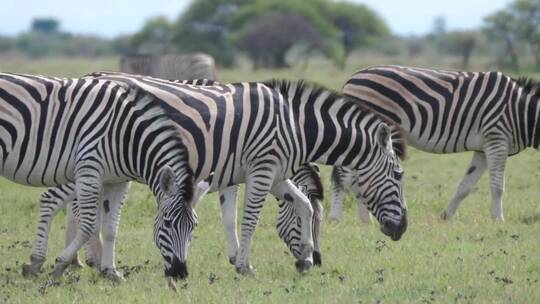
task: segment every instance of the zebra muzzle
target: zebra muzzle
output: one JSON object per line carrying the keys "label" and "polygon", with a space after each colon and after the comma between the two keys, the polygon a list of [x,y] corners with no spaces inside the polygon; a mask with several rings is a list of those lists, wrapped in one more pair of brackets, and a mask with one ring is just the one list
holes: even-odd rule
{"label": "zebra muzzle", "polygon": [[175,280],[187,278],[188,274],[186,262],[181,261],[175,256],[173,259],[172,263],[170,268],[165,270],[165,274],[166,276]]}
{"label": "zebra muzzle", "polygon": [[381,224],[381,229],[380,227],[381,232],[390,237],[393,241],[397,241],[400,239],[407,229],[408,224],[407,217],[407,210],[403,208],[401,217],[399,222],[391,219],[385,219]]}

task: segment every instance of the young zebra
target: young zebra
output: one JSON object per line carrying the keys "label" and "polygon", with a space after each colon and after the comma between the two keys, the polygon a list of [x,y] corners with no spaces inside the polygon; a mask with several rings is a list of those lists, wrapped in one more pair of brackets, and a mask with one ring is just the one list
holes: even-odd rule
{"label": "young zebra", "polygon": [[328,164],[341,164],[359,169],[363,176],[358,185],[358,191],[363,193],[370,208],[381,224],[383,232],[397,241],[406,229],[406,209],[401,190],[401,180],[396,179],[396,172],[400,173],[401,169],[390,144],[390,130],[376,115],[346,100],[340,95],[318,87],[300,82],[245,83],[209,86],[183,85],[148,77],[119,75],[115,74],[101,77],[135,86],[157,97],[171,117],[175,120],[189,151],[190,162],[198,182],[214,172],[209,191],[222,189],[241,182],[246,182],[246,206],[243,219],[241,240],[235,263],[238,272],[245,274],[252,273],[249,257],[251,238],[267,193],[272,193],[279,199],[295,203],[295,209],[302,223],[301,232],[300,260],[309,266],[313,245],[311,227],[312,210],[308,198],[286,178],[292,177],[305,163],[313,162]]}
{"label": "young zebra", "polygon": [[452,153],[466,151],[475,151],[472,160],[467,170],[447,208],[440,216],[444,219],[451,219],[462,200],[469,194],[485,170],[489,170],[492,199],[491,215],[494,220],[504,220],[502,204],[506,160],[508,156],[516,154],[528,147],[538,148],[540,144],[540,133],[538,119],[540,111],[540,84],[524,78],[515,80],[498,72],[457,72],[395,66],[376,66],[357,72],[348,80],[343,89],[344,94],[373,109],[405,129],[410,144],[422,150],[435,153]]}
{"label": "young zebra", "polygon": [[[192,174],[187,161],[186,150],[177,134],[171,121],[165,118],[162,110],[152,104],[152,98],[132,89],[126,89],[116,83],[99,79],[67,79],[4,73],[0,73],[0,175],[18,183],[35,186],[50,186],[71,183],[75,184],[81,224],[73,241],[65,248],[57,259],[52,275],[58,276],[62,274],[68,263],[96,229],[98,202],[102,192],[105,198],[125,191],[126,181],[135,180],[148,184],[156,196],[160,204],[155,226],[156,243],[165,260],[165,267],[173,277],[178,271],[175,260],[184,259],[184,253],[179,251],[176,244],[187,236],[177,223],[179,219],[189,218],[191,223],[195,224],[195,215],[189,205],[192,192]],[[23,266],[23,274],[39,272],[46,258],[46,243],[36,242],[29,264]],[[36,234],[46,241],[50,226],[39,221]],[[40,212],[55,212],[56,204],[50,204],[45,197],[40,203]],[[105,225],[103,229],[105,237],[116,234],[115,226]],[[107,275],[114,278],[118,275],[113,265],[103,270]],[[166,225],[165,220],[174,221],[175,225]]]}

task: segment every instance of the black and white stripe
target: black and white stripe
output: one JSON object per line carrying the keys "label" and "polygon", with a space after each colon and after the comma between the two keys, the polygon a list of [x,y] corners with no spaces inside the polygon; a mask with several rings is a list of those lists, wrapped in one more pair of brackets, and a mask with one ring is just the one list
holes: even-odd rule
{"label": "black and white stripe", "polygon": [[502,197],[504,190],[504,175],[507,156],[518,153],[528,147],[538,148],[540,144],[540,133],[538,121],[540,110],[540,93],[538,83],[525,79],[515,80],[499,72],[458,72],[396,66],[378,66],[363,70],[355,74],[348,80],[343,89],[344,94],[373,109],[397,124],[404,130],[411,145],[425,151],[436,153],[452,153],[466,151],[474,151],[473,158],[454,196],[441,216],[445,219],[452,217],[461,202],[470,192],[485,170],[489,170],[492,198],[491,215],[493,219],[503,220]]}
{"label": "black and white stripe", "polygon": [[307,197],[286,178],[292,177],[306,163],[341,164],[360,170],[364,176],[358,182],[358,192],[366,196],[366,201],[382,225],[382,230],[394,239],[399,239],[406,228],[406,212],[401,187],[401,180],[396,179],[395,172],[402,172],[390,142],[390,132],[387,126],[375,115],[346,100],[342,96],[316,86],[292,82],[248,83],[207,86],[185,85],[148,77],[114,74],[100,77],[137,87],[159,99],[163,108],[178,125],[178,129],[189,151],[190,163],[198,182],[213,173],[209,185],[211,192],[241,183],[246,183],[246,206],[244,210],[240,248],[234,257],[237,270],[242,273],[250,272],[249,253],[251,238],[267,193],[294,204],[296,211],[302,222],[299,260],[311,259],[312,244],[312,207]]}
{"label": "black and white stripe", "polygon": [[[80,226],[74,239],[58,258],[53,274],[60,276],[77,251],[97,228],[98,202],[102,194],[118,193],[127,180],[136,180],[149,185],[162,205],[174,209],[188,205],[192,192],[192,174],[187,162],[186,151],[171,121],[164,116],[162,110],[154,105],[151,97],[133,89],[128,89],[113,82],[100,79],[69,79],[2,73],[0,77],[0,121],[1,175],[21,184],[36,186],[55,186],[74,182],[79,206]],[[24,266],[23,273],[37,273],[45,260],[47,235],[50,227],[50,220],[38,223],[37,235],[46,243],[36,242],[30,264]],[[57,211],[58,202],[52,203],[45,195],[40,203],[40,212],[48,212],[52,217]],[[176,191],[163,191],[158,178],[165,173],[175,176],[170,188]],[[177,229],[165,229],[170,236],[178,234]],[[182,256],[175,247],[169,255]],[[112,268],[105,270],[115,276],[116,271],[112,262]],[[163,212],[158,217],[168,217],[169,213]],[[105,229],[116,229],[105,225]],[[166,261],[166,267],[170,267],[170,262]]]}

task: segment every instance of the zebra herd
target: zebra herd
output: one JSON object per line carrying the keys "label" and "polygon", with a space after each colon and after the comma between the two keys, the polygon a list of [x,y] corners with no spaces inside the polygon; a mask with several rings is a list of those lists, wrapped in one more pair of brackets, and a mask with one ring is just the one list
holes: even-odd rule
{"label": "zebra herd", "polygon": [[[2,176],[21,184],[50,187],[41,196],[35,245],[28,264],[23,265],[23,276],[39,273],[46,259],[48,238],[53,217],[65,206],[69,205],[66,247],[56,260],[52,275],[60,276],[70,263],[78,263],[77,251],[86,244],[86,263],[94,266],[112,280],[122,280],[122,274],[116,270],[114,252],[122,205],[131,181],[147,184],[156,198],[157,206],[154,228],[154,241],[163,258],[165,277],[175,279],[188,277],[187,258],[192,233],[197,224],[195,206],[204,193],[219,191],[223,224],[227,235],[229,260],[242,275],[254,274],[250,259],[251,243],[267,194],[278,198],[278,233],[296,259],[295,266],[302,273],[321,263],[320,230],[323,214],[323,189],[316,164],[333,165],[329,219],[340,219],[345,188],[350,188],[358,201],[360,219],[370,221],[370,214],[379,221],[381,232],[397,242],[407,229],[408,219],[400,160],[406,157],[408,143],[419,149],[435,153],[475,152],[460,186],[441,217],[449,219],[486,169],[490,173],[493,220],[503,220],[502,199],[506,158],[527,148],[540,146],[539,113],[540,85],[526,79],[514,79],[496,72],[477,73],[455,72],[395,66],[376,66],[359,71],[348,80],[341,94],[305,81],[276,81],[221,84],[212,80],[167,80],[146,75],[114,72],[99,72],[72,79],[0,73],[0,171]],[[240,183],[246,186],[240,236],[237,232],[237,198]]]}

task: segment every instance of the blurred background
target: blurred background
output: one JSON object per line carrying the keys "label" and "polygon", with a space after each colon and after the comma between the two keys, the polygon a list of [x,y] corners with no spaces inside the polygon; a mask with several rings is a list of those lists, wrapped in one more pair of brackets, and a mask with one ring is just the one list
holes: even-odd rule
{"label": "blurred background", "polygon": [[317,81],[338,89],[351,73],[367,66],[378,64],[397,64],[461,70],[502,70],[513,75],[521,74],[534,75],[540,72],[540,0],[465,0],[443,1],[413,0],[409,1],[367,0],[332,1],[328,0],[217,0],[169,1],[165,0],[143,1],[116,0],[112,1],[99,0],[75,5],[66,0],[41,1],[7,0],[0,12],[0,70],[72,77],[99,70],[119,70],[120,57],[137,54],[180,54],[203,52],[212,55],[217,65],[217,79],[223,81],[263,80],[270,77],[305,78]]}

